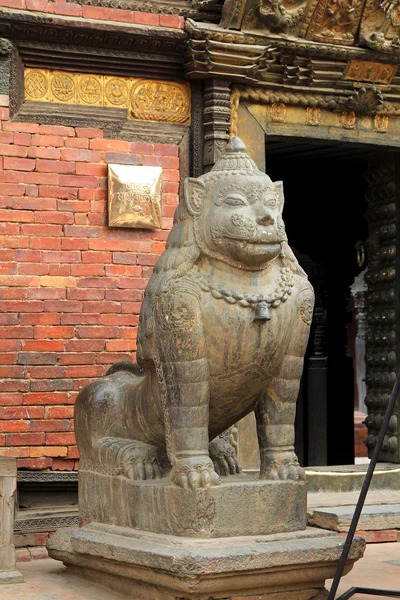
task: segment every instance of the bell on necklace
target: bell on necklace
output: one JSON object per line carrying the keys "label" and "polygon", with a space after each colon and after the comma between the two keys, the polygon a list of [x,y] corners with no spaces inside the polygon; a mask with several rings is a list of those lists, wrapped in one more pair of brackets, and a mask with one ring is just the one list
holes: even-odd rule
{"label": "bell on necklace", "polygon": [[271,320],[271,315],[269,309],[268,303],[264,301],[258,303],[255,307],[255,314],[254,321],[262,321]]}

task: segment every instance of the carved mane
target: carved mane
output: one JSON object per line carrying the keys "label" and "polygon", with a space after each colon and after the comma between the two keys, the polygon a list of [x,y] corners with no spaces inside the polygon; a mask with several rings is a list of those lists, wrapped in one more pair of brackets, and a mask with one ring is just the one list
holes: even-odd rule
{"label": "carved mane", "polygon": [[[201,256],[201,251],[195,239],[194,230],[194,216],[189,213],[185,199],[181,199],[174,216],[173,226],[169,234],[165,250],[160,257],[157,262],[144,294],[144,298],[140,314],[140,319],[138,333],[138,342],[137,361],[140,366],[144,368],[153,362],[155,350],[153,346],[154,312],[154,306],[158,297],[169,288],[172,282],[184,277],[191,271]],[[287,242],[282,242],[282,252],[277,259],[281,267],[289,268],[294,274],[308,279]],[[222,173],[211,172],[198,177],[203,183],[208,184],[221,179]],[[256,175],[256,173],[246,172],[246,176]]]}

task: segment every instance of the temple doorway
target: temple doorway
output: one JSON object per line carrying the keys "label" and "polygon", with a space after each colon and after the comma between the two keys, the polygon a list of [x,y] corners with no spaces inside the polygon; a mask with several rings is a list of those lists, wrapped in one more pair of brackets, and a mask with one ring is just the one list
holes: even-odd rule
{"label": "temple doorway", "polygon": [[298,403],[296,430],[296,448],[301,464],[308,466],[353,464],[355,456],[354,413],[359,408],[360,400],[357,396],[357,363],[355,353],[357,330],[357,313],[351,288],[367,266],[361,247],[368,240],[367,205],[368,182],[366,177],[371,164],[375,161],[384,162],[394,155],[365,145],[266,136],[266,171],[274,181],[282,180],[284,184],[285,202],[284,217],[289,241],[316,291],[316,306]]}

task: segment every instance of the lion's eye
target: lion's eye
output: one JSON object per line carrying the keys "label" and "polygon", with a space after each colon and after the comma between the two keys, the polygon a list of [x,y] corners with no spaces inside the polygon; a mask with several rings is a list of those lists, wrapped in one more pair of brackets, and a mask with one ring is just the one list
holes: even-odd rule
{"label": "lion's eye", "polygon": [[271,198],[267,200],[267,205],[268,207],[272,207],[275,208],[276,206],[276,200],[273,198]]}
{"label": "lion's eye", "polygon": [[223,201],[227,204],[231,206],[243,206],[246,204],[245,203],[240,197],[235,195],[236,196],[229,196]]}

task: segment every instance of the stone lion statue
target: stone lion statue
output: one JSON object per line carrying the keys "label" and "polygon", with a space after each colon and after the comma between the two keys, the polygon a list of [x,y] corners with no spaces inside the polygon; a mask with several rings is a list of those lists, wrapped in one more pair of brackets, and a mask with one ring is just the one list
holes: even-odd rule
{"label": "stone lion statue", "polygon": [[76,401],[75,424],[82,469],[140,480],[170,476],[173,483],[186,489],[218,485],[221,475],[240,472],[240,467],[226,431],[249,412],[255,411],[261,462],[260,478],[265,479],[297,480],[305,477],[294,452],[294,425],[296,402],[313,310],[313,290],[288,245],[282,215],[284,201],[282,183],[273,183],[267,175],[259,171],[239,138],[233,138],[211,171],[197,179],[189,178],[185,181],[185,197],[177,209],[165,251],[158,261],[145,293],[139,324],[137,364],[123,361],[113,366],[104,377],[82,388]]}

